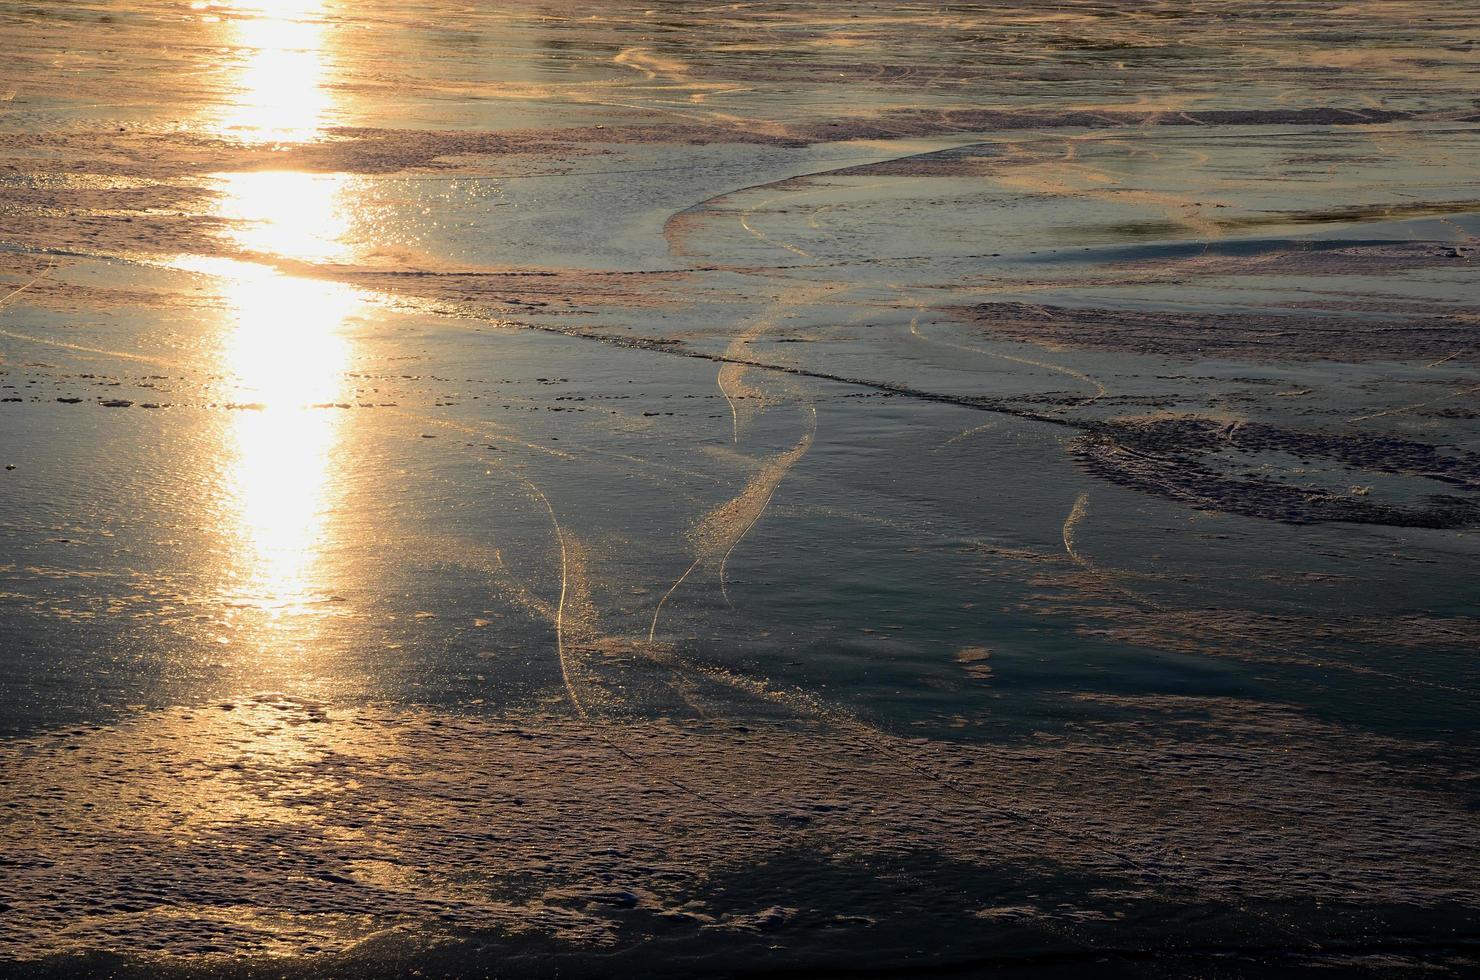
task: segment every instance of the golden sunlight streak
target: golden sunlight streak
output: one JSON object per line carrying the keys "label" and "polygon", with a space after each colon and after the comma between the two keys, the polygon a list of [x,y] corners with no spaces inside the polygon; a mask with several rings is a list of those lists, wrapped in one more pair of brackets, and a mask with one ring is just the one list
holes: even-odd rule
{"label": "golden sunlight streak", "polygon": [[[222,446],[223,489],[236,543],[223,542],[231,558],[236,606],[269,610],[274,623],[286,612],[302,611],[324,597],[317,567],[330,515],[337,505],[333,464],[343,413],[333,406],[343,403],[351,347],[343,332],[365,303],[359,292],[341,284],[290,275],[262,262],[203,256],[179,256],[175,267],[212,275],[226,309],[220,337],[220,367],[228,386],[231,415]],[[231,222],[225,237],[237,247],[268,260],[320,261],[346,257],[343,187],[338,176],[291,173],[226,174],[217,213]]]}
{"label": "golden sunlight streak", "polygon": [[320,0],[259,0],[252,2],[211,5],[233,14],[231,40],[241,55],[241,60],[228,66],[232,74],[232,101],[219,113],[216,122],[223,134],[251,142],[293,142],[311,139],[318,133],[335,101],[325,87],[325,44],[330,27],[323,20],[326,5]]}
{"label": "golden sunlight streak", "polygon": [[221,175],[224,185],[216,213],[232,222],[227,237],[244,252],[308,262],[329,262],[347,259],[349,250],[345,241],[350,224],[345,175],[274,171]]}
{"label": "golden sunlight streak", "polygon": [[[268,263],[347,260],[348,209],[344,175],[286,172],[225,173],[215,214],[228,223],[223,237],[231,250],[261,262],[215,257],[182,257],[176,265],[215,276],[229,312],[223,323],[220,365],[230,384],[235,408],[221,447],[228,509],[235,526],[232,573],[239,606],[269,610],[273,627],[261,640],[277,642],[281,617],[321,598],[317,566],[330,514],[336,506],[332,458],[339,440],[340,412],[331,406],[340,402],[350,350],[342,329],[362,304],[357,293],[341,285],[288,275]],[[228,64],[230,97],[210,122],[222,135],[250,142],[303,141],[316,137],[335,101],[326,88],[326,45],[331,28],[326,0],[225,0],[194,5],[222,16],[236,60]]]}
{"label": "golden sunlight streak", "polygon": [[265,272],[232,280],[228,291],[234,314],[223,351],[224,367],[229,371],[244,406],[233,413],[228,481],[235,508],[242,556],[242,584],[256,603],[272,609],[292,608],[313,597],[313,573],[324,535],[326,513],[334,507],[332,457],[338,441],[341,412],[331,406],[341,401],[350,348],[341,331],[361,302],[353,291],[338,285]]}

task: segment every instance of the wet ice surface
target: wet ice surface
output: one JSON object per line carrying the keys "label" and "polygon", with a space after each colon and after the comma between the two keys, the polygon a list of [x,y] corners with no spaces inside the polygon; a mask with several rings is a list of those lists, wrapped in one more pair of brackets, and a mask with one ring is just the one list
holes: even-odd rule
{"label": "wet ice surface", "polygon": [[0,806],[0,956],[29,971],[571,973],[949,966],[1182,974],[1214,955],[1230,975],[1321,967],[1381,973],[1475,968],[1477,549],[1480,477],[1474,14],[1464,4],[988,6],[970,11],[840,5],[501,7],[293,2],[7,7],[0,14],[14,57],[0,69],[0,464]]}

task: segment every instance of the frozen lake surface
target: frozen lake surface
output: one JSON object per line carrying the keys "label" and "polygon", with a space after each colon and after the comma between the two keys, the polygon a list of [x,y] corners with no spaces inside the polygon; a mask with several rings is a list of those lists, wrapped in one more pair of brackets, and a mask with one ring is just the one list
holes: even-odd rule
{"label": "frozen lake surface", "polygon": [[1480,969],[1480,289],[1480,16],[1471,2],[822,3],[452,4],[434,0],[81,1],[0,4],[0,784],[0,964],[13,976],[537,976],[999,971],[1005,975],[1461,975]]}

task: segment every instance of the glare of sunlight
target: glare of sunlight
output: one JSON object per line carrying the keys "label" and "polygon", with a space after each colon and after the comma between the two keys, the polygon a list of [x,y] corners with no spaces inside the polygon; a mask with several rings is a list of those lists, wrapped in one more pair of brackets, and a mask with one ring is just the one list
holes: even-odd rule
{"label": "glare of sunlight", "polygon": [[213,5],[235,14],[230,23],[232,29],[231,44],[240,54],[240,61],[230,64],[232,97],[215,122],[224,133],[249,142],[291,142],[312,139],[323,125],[334,100],[326,88],[325,44],[328,31],[323,0],[257,0],[248,2]]}
{"label": "glare of sunlight", "polygon": [[223,284],[223,294],[231,307],[231,325],[224,348],[225,366],[242,402],[280,410],[293,410],[338,400],[347,363],[347,344],[340,329],[362,302],[355,291],[340,284],[290,276],[250,263],[231,263],[236,273]]}
{"label": "glare of sunlight", "polygon": [[231,468],[232,490],[237,505],[238,533],[246,560],[240,563],[237,586],[245,600],[277,615],[301,609],[316,597],[316,568],[324,542],[325,518],[331,502],[327,484],[331,452],[338,439],[338,414],[330,409],[312,413],[270,408],[260,411],[241,411],[233,423],[235,465]]}
{"label": "glare of sunlight", "polygon": [[345,241],[350,222],[345,200],[346,177],[342,174],[319,174],[277,171],[220,175],[224,187],[216,213],[232,222],[227,235],[244,251],[310,262],[338,261],[349,257]]}
{"label": "glare of sunlight", "polygon": [[[270,171],[221,175],[216,217],[224,220],[223,245],[242,258],[181,256],[175,267],[211,276],[226,311],[220,322],[220,368],[230,409],[220,448],[223,499],[229,515],[223,541],[238,606],[269,612],[258,639],[266,646],[282,646],[289,638],[284,615],[305,609],[324,593],[321,555],[339,501],[335,462],[342,438],[346,377],[351,352],[346,327],[363,305],[360,293],[339,284],[291,274],[293,264],[349,260],[350,190],[344,175]],[[334,106],[327,49],[334,30],[333,0],[197,0],[191,5],[222,42],[228,96],[207,122],[220,135],[250,143],[297,142],[317,138]]]}
{"label": "glare of sunlight", "polygon": [[230,429],[228,479],[244,561],[239,569],[252,600],[271,609],[294,608],[313,594],[313,573],[328,513],[334,502],[331,491],[333,455],[338,442],[343,392],[350,351],[343,328],[362,303],[355,291],[337,284],[293,277],[244,263],[234,277],[225,278],[224,294],[232,310],[222,356],[236,395]]}
{"label": "glare of sunlight", "polygon": [[[177,268],[210,276],[225,309],[220,337],[220,362],[230,413],[222,449],[225,489],[236,545],[229,546],[240,604],[270,610],[274,616],[301,609],[322,592],[316,568],[329,517],[335,506],[334,456],[341,436],[346,377],[351,352],[346,327],[366,303],[360,292],[339,283],[288,274],[268,263],[215,256],[180,256],[172,264]],[[253,173],[221,176],[224,188],[217,214],[230,220],[226,237],[246,252],[277,262],[322,261],[343,256],[346,213],[339,176],[292,173]]]}

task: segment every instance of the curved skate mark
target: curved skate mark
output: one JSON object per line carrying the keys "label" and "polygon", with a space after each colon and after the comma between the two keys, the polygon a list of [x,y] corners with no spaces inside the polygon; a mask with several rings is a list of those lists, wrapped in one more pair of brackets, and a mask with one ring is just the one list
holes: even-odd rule
{"label": "curved skate mark", "polygon": [[763,501],[743,529],[734,538],[721,556],[718,572],[718,577],[722,596],[729,607],[734,608],[728,594],[727,583],[727,566],[730,556],[764,514],[785,475],[808,450],[815,440],[817,429],[817,413],[815,405],[811,405],[811,427],[809,432],[801,443],[777,462],[784,462],[784,468],[772,484]]}
{"label": "curved skate mark", "polygon": [[[557,660],[565,693],[576,714],[598,739],[640,773],[654,777],[726,815],[742,820],[754,818],[756,814],[744,814],[708,796],[677,778],[662,772],[657,772],[643,759],[617,742],[593,713],[581,695],[574,678],[566,643],[566,609],[571,589],[571,547],[567,544],[566,533],[550,500],[541,488],[503,460],[484,458],[485,465],[498,466],[525,486],[529,493],[540,501],[548,513],[560,556],[560,589],[553,608],[552,624]],[[549,608],[548,604],[531,595],[533,602]]]}
{"label": "curved skate mark", "polygon": [[161,358],[75,344],[2,329],[0,329],[0,336],[44,345],[79,352],[179,369],[184,367],[177,362]]}
{"label": "curved skate mark", "polygon": [[[1361,422],[1373,419],[1405,414],[1410,411],[1432,405],[1450,401],[1480,392],[1479,384],[1432,399],[1383,411],[1351,417],[1345,421],[1349,423]],[[1452,354],[1425,367],[1431,367],[1441,364],[1457,355]]]}
{"label": "curved skate mark", "polygon": [[741,426],[741,410],[736,400],[743,399],[750,403],[745,406],[747,420],[766,405],[764,392],[743,382],[748,365],[741,356],[750,345],[773,328],[782,310],[811,302],[818,298],[849,288],[845,283],[828,283],[779,297],[743,331],[731,340],[720,359],[724,362],[716,375],[716,384],[726,401],[732,416],[732,442],[738,446]]}
{"label": "curved skate mark", "polygon": [[[649,644],[655,642],[656,630],[663,607],[697,568],[711,560],[719,547],[725,547],[718,567],[721,592],[727,604],[733,607],[728,595],[726,572],[729,554],[759,518],[785,475],[809,448],[816,433],[817,413],[812,405],[810,428],[794,448],[766,465],[737,497],[711,514],[698,528],[697,556],[658,602],[650,625]],[[739,362],[738,354],[774,324],[775,316],[774,312],[756,319],[747,330],[733,338],[725,353],[730,356],[717,374],[716,382],[731,409],[733,442],[738,445],[740,430],[740,415],[736,400],[741,390],[747,392],[746,398],[764,398],[764,392],[742,385],[746,366]],[[778,298],[771,311],[791,306],[846,288],[842,283],[829,283],[802,292],[800,298],[789,302]],[[736,519],[744,519],[747,501],[755,511],[739,534],[727,540],[725,533],[725,510],[739,507],[739,515],[729,523],[732,534]],[[754,505],[757,489],[767,488],[757,510]]]}
{"label": "curved skate mark", "polygon": [[[677,227],[683,220],[699,217],[721,202],[740,195],[795,182],[837,174],[859,167],[901,162],[915,158],[968,148],[993,145],[986,141],[975,141],[955,147],[938,147],[880,159],[866,158],[866,163],[850,162],[845,166],[829,168],[744,186],[717,194],[688,206],[670,215],[663,225],[663,234],[672,255],[687,254],[678,245]],[[747,226],[747,231],[764,241],[770,241]],[[816,193],[837,188],[822,188],[808,193]],[[907,134],[900,133],[900,138],[909,138]],[[797,249],[787,247],[791,252]],[[757,209],[753,208],[746,215]]]}
{"label": "curved skate mark", "polygon": [[[784,249],[804,258],[816,259],[814,254],[798,246],[772,238],[754,227],[749,223],[756,213],[780,198],[774,197],[765,200],[754,206],[743,211],[739,218],[740,225],[750,234],[763,243]],[[838,190],[836,186],[827,186],[806,191],[797,192],[790,199],[806,197]],[[885,186],[880,183],[875,183],[847,189],[859,191]],[[842,205],[835,204],[828,207],[836,208]],[[816,227],[809,217],[809,225]]]}
{"label": "curved skate mark", "polygon": [[820,231],[824,230],[819,220],[819,216],[825,213],[842,207],[841,203],[825,204],[814,209],[809,213],[807,225],[810,229]]}
{"label": "curved skate mark", "polygon": [[698,568],[719,559],[722,591],[725,591],[723,572],[725,560],[765,512],[779,486],[796,462],[802,458],[812,445],[816,430],[816,406],[809,406],[812,413],[811,427],[795,446],[768,462],[737,496],[714,511],[700,523],[695,532],[697,556],[659,600],[652,617],[648,639],[650,645],[656,643],[656,632],[663,609],[669,600]]}
{"label": "curved skate mark", "polygon": [[43,278],[53,271],[56,265],[56,260],[53,256],[49,258],[48,265],[29,280],[20,286],[15,288],[0,298],[0,307],[2,307],[14,297],[24,292],[32,287]]}
{"label": "curved skate mark", "polygon": [[[1401,684],[1411,684],[1474,698],[1477,693],[1465,689],[1416,677],[1398,674],[1371,667],[1339,661],[1328,661],[1290,650],[1286,645],[1224,623],[1221,628],[1224,632],[1243,640],[1255,648],[1262,648],[1279,654],[1284,659],[1275,661],[1315,669],[1333,669],[1371,677],[1378,677]],[[1077,532],[1088,513],[1089,494],[1081,491],[1062,526],[1064,550],[1071,560],[1105,586],[1121,594],[1140,610],[1174,616],[1180,611],[1176,608],[1120,584],[1125,573],[1108,570],[1082,554],[1076,546]]]}
{"label": "curved skate mark", "polygon": [[1089,498],[1088,492],[1084,491],[1079,494],[1073,506],[1062,527],[1062,538],[1065,550],[1076,563],[1086,564],[1077,552],[1074,545],[1075,535],[1079,523],[1083,520],[1087,513]]}
{"label": "curved skate mark", "polygon": [[[560,555],[560,588],[553,606],[524,589],[528,608],[550,610],[556,654],[564,691],[576,714],[598,739],[640,773],[654,777],[726,815],[742,820],[753,819],[757,814],[745,814],[695,789],[676,777],[654,770],[645,760],[620,744],[603,726],[603,722],[590,708],[581,694],[575,679],[566,642],[566,610],[573,587],[581,592],[590,592],[582,582],[572,586],[572,548],[567,541],[567,534],[548,496],[540,487],[505,460],[480,456],[486,466],[499,468],[523,485],[532,497],[538,499],[548,514]],[[402,411],[401,415],[426,421],[434,421]]]}
{"label": "curved skate mark", "polygon": [[[737,397],[758,398],[764,397],[757,390],[743,385],[742,381],[744,373],[743,367],[727,363],[720,367],[716,377],[716,384],[726,401],[732,417],[732,442],[738,446],[740,430],[740,412],[736,402]],[[741,395],[742,390],[747,394]]]}
{"label": "curved skate mark", "polygon": [[[738,220],[744,230],[762,243],[781,248],[807,259],[816,259],[812,253],[798,246],[774,239],[754,227],[750,223],[750,219],[773,202],[780,200],[782,195],[768,198],[755,205],[741,211]],[[838,190],[836,187],[830,185],[797,192],[789,196],[789,200],[797,199]],[[790,178],[786,180],[771,182],[779,187],[802,178]],[[871,184],[856,189],[861,190],[881,186],[881,184]],[[806,175],[810,177],[823,175],[837,171],[825,171],[820,174]],[[727,196],[741,193],[737,191]]]}
{"label": "curved skate mark", "polygon": [[[997,424],[994,420],[965,429],[943,442],[941,446],[949,445],[964,441],[980,433],[995,428]],[[935,447],[938,449],[942,447]]]}
{"label": "curved skate mark", "polygon": [[752,226],[748,221],[756,212],[777,199],[771,198],[763,201],[759,204],[742,212],[738,219],[741,227],[758,240],[766,244],[784,249],[809,260],[816,257],[812,253],[791,244],[774,240]]}
{"label": "curved skate mark", "polygon": [[549,515],[559,548],[560,556],[560,590],[554,614],[553,623],[557,659],[567,695],[573,707],[582,720],[589,723],[590,715],[572,680],[564,645],[564,617],[566,600],[568,592],[569,559],[564,530],[548,497],[536,484],[516,472],[515,476],[543,503]]}
{"label": "curved skate mark", "polygon": [[648,639],[649,647],[655,643],[656,630],[663,607],[672,596],[683,584],[691,574],[704,560],[706,556],[700,555],[690,564],[659,600],[652,617]]}
{"label": "curved skate mark", "polygon": [[[1093,387],[1094,394],[1077,402],[1079,407],[1090,405],[1109,394],[1109,389],[1101,382],[1085,373],[1069,367],[1052,363],[984,349],[927,336],[917,327],[920,317],[928,308],[922,303],[918,303],[909,325],[911,335],[923,341],[980,355],[1038,368],[1069,377]],[[904,288],[890,282],[889,287],[906,296]]]}
{"label": "curved skate mark", "polygon": [[569,557],[564,530],[548,497],[538,486],[516,472],[517,477],[543,502],[548,512],[559,545],[561,558],[561,586],[553,624],[556,642],[556,650],[565,691],[572,705],[581,719],[603,743],[640,773],[656,777],[679,791],[733,818],[744,820],[753,818],[756,814],[744,814],[694,788],[676,777],[654,770],[648,762],[623,746],[595,719],[582,699],[572,678],[564,643],[564,617],[568,591]]}
{"label": "curved skate mark", "polygon": [[[719,561],[718,576],[722,596],[728,607],[734,609],[728,593],[727,567],[730,554],[759,519],[781,481],[790,469],[810,447],[817,431],[817,413],[815,404],[810,406],[811,416],[809,430],[793,450],[778,457],[764,468],[757,480],[775,472],[763,501],[740,533],[730,541]],[[748,397],[764,397],[759,390],[743,386],[744,366],[726,363],[719,371],[716,382],[731,409],[733,441],[739,445],[739,414],[732,391],[746,390],[752,394]],[[745,332],[733,339],[726,352],[736,355],[774,324],[774,316],[760,318]],[[788,305],[795,306],[846,288],[841,284],[826,284],[804,292]],[[664,603],[695,568],[699,558],[691,565],[663,598],[655,612],[649,638],[652,643],[659,614]],[[728,506],[741,505],[755,485],[754,481]],[[704,556],[703,539],[705,535],[705,525],[700,524],[700,559]],[[721,519],[722,508],[713,513],[705,524]],[[773,309],[781,307],[785,301],[779,298]]]}

